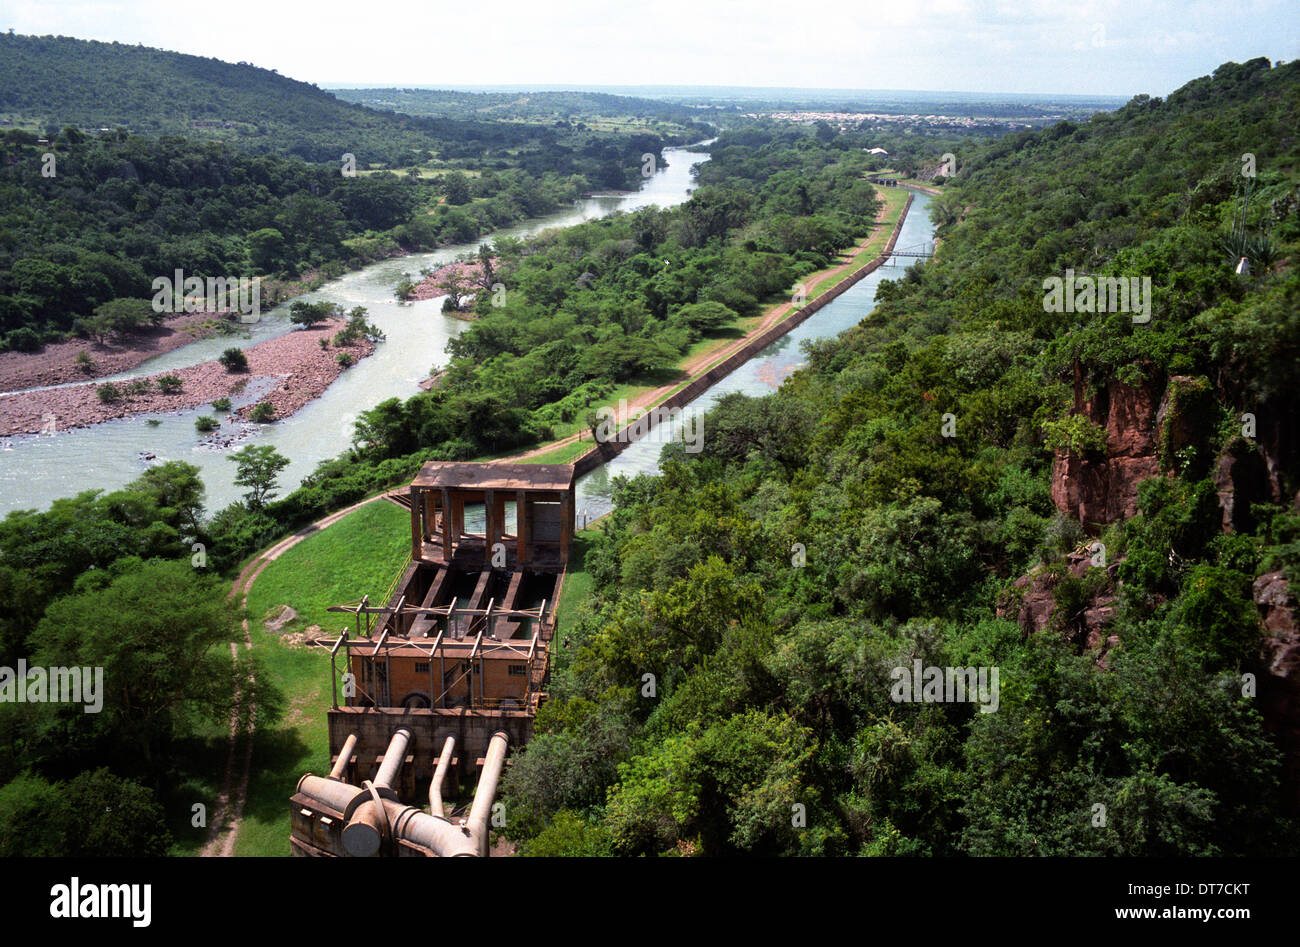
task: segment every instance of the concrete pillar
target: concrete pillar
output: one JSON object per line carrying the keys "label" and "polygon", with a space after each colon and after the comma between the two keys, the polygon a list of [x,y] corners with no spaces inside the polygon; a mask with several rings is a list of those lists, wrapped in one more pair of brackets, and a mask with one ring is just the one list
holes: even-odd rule
{"label": "concrete pillar", "polygon": [[444,561],[450,563],[452,556],[452,536],[453,521],[449,489],[445,487],[442,490],[442,529],[443,555]]}
{"label": "concrete pillar", "polygon": [[528,526],[526,492],[521,490],[516,493],[517,515],[517,557],[518,567],[522,570],[527,560]]}

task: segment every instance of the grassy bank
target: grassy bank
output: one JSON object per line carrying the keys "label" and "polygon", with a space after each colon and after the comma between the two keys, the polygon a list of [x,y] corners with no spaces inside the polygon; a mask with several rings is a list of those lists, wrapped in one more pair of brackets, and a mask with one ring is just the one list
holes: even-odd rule
{"label": "grassy bank", "polygon": [[[235,846],[235,855],[288,855],[288,802],[298,778],[307,771],[326,772],[329,760],[326,713],[331,703],[330,660],[325,648],[287,644],[283,636],[304,633],[315,625],[328,634],[336,634],[350,616],[326,612],[327,607],[360,599],[364,594],[380,600],[409,556],[409,516],[391,503],[382,500],[370,503],[295,546],[267,566],[249,593],[250,634],[265,673],[284,694],[284,718],[271,728],[257,728],[246,808]],[[278,633],[267,630],[264,619],[287,603],[299,614]]]}

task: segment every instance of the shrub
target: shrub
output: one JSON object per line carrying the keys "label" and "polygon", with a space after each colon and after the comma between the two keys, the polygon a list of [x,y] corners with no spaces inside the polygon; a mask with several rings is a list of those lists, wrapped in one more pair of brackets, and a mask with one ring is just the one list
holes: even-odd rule
{"label": "shrub", "polygon": [[145,395],[151,391],[153,386],[151,380],[144,378],[132,380],[126,387],[125,391],[127,395],[132,396]]}
{"label": "shrub", "polygon": [[351,353],[347,352],[339,352],[336,356],[337,363],[344,368],[351,366],[355,360]]}
{"label": "shrub", "polygon": [[206,433],[218,429],[221,423],[216,419],[210,416],[200,416],[195,419],[195,427],[201,433]]}
{"label": "shrub", "polygon": [[42,342],[40,337],[35,331],[28,327],[21,327],[8,333],[5,339],[7,346],[11,349],[17,351],[31,353],[40,351],[42,347]]}
{"label": "shrub", "polygon": [[233,347],[225,350],[219,358],[220,363],[230,372],[243,372],[248,370],[248,364],[246,355],[240,348]]}
{"label": "shrub", "polygon": [[259,402],[250,410],[249,417],[252,421],[259,423],[267,423],[273,420],[275,415],[274,406],[268,402]]}
{"label": "shrub", "polygon": [[180,392],[182,388],[182,382],[180,378],[173,374],[169,374],[157,378],[157,384],[160,391],[165,394],[174,394]]}
{"label": "shrub", "polygon": [[96,393],[100,401],[106,403],[114,403],[121,400],[122,394],[119,388],[114,383],[106,383],[96,387]]}
{"label": "shrub", "polygon": [[219,411],[228,412],[231,407],[231,400],[227,397],[222,397],[212,401],[211,405],[214,410]]}
{"label": "shrub", "polygon": [[96,369],[97,365],[94,359],[90,356],[88,352],[82,351],[76,356],[75,363],[81,370],[88,373],[92,372]]}

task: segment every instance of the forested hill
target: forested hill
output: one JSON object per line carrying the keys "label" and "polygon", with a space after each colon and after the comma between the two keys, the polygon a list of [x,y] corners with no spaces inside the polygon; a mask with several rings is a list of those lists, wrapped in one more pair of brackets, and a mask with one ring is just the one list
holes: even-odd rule
{"label": "forested hill", "polygon": [[[956,183],[937,201],[942,241],[937,258],[882,286],[878,309],[850,332],[808,350],[808,364],[769,398],[725,397],[705,419],[701,453],[666,447],[663,475],[616,485],[616,508],[584,554],[593,585],[588,614],[569,630],[535,738],[515,760],[504,786],[513,834],[530,854],[1257,854],[1295,851],[1300,779],[1300,681],[1285,656],[1294,645],[1296,595],[1287,585],[1300,571],[1297,356],[1300,345],[1300,140],[1300,65],[1228,64],[1162,100],[1139,97],[1117,112],[974,146],[958,156]],[[1066,272],[1151,280],[1149,322],[1136,311],[1046,311],[1044,281]],[[925,667],[998,670],[996,699],[931,701],[898,685],[917,663]],[[733,153],[724,134],[713,161]]]}
{"label": "forested hill", "polygon": [[701,116],[709,117],[710,112],[660,100],[590,91],[533,91],[523,92],[461,91],[412,88],[341,88],[332,90],[341,100],[412,115],[484,120],[512,117],[537,122],[582,123],[593,126],[616,127],[630,117],[676,127],[692,126],[702,138],[708,134],[710,128],[700,123]]}
{"label": "forested hill", "polygon": [[[593,136],[566,136],[563,130],[520,122],[459,120],[395,114],[344,101],[315,86],[258,67],[144,47],[60,37],[0,34],[0,117],[51,134],[69,125],[87,129],[123,127],[140,135],[177,134],[193,138],[218,138],[253,152],[293,155],[314,162],[339,162],[341,154],[353,153],[360,168],[395,168],[423,164],[434,152],[441,159],[504,157],[507,149],[531,153],[591,151]],[[632,187],[631,172],[599,182],[602,186]],[[607,140],[594,145],[597,151],[609,151]]]}
{"label": "forested hill", "polygon": [[260,150],[292,153],[311,160],[337,160],[341,152],[378,133],[402,137],[418,131],[423,138],[430,131],[430,125],[345,102],[315,86],[258,67],[145,47],[61,37],[9,35],[0,35],[0,112],[13,119],[35,121],[46,131],[73,125],[88,129],[120,126],[144,135],[167,133],[230,138]]}

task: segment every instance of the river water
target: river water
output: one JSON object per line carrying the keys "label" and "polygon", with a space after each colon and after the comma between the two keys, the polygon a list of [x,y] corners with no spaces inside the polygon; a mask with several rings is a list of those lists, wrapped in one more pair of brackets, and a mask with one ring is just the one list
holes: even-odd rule
{"label": "river water", "polygon": [[[693,188],[692,166],[709,159],[706,154],[666,147],[663,165],[633,194],[594,196],[576,203],[573,208],[480,238],[473,243],[379,262],[343,276],[300,298],[310,301],[328,300],[350,308],[364,305],[370,318],[387,336],[372,355],[343,373],[324,394],[291,417],[269,425],[223,424],[223,432],[239,438],[235,448],[213,448],[195,431],[196,416],[215,413],[205,408],[136,416],[48,435],[17,436],[0,444],[0,515],[16,509],[45,509],[53,499],[89,489],[117,489],[141,475],[148,465],[181,459],[198,467],[207,490],[206,507],[212,513],[239,499],[243,490],[232,484],[236,466],[227,459],[233,450],[246,443],[272,445],[292,462],[280,475],[281,496],[293,490],[322,461],[348,450],[358,414],[391,397],[406,398],[418,392],[418,383],[447,362],[446,343],[469,324],[441,313],[443,297],[407,303],[397,301],[393,291],[402,274],[443,265],[501,236],[521,237],[651,205],[668,207],[687,201]],[[290,330],[288,300],[248,327],[247,337],[218,337],[198,341],[157,357],[110,380],[120,380],[172,370],[214,359],[228,346],[247,347]],[[231,399],[236,407],[254,400],[261,392],[251,385],[243,397]]]}

